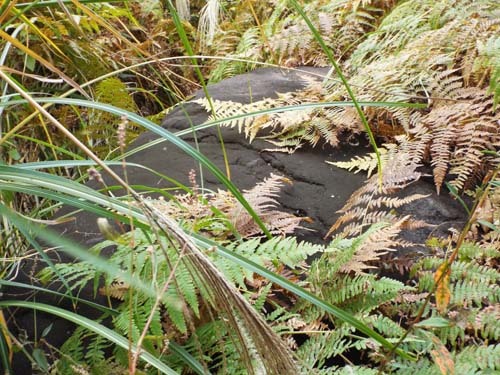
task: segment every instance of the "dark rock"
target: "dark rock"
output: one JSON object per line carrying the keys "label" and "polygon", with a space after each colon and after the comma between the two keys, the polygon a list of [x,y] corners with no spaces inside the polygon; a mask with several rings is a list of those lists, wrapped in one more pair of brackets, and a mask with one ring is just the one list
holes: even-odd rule
{"label": "dark rock", "polygon": [[[270,145],[258,139],[250,144],[234,129],[221,128],[229,160],[232,181],[241,189],[249,189],[272,173],[282,174],[293,181],[293,185],[285,187],[279,199],[281,206],[291,212],[312,218],[314,222],[303,225],[310,230],[298,233],[301,239],[321,243],[325,234],[336,219],[336,211],[342,207],[353,191],[361,186],[365,178],[358,174],[354,174],[325,163],[325,160],[348,160],[354,156],[364,154],[370,150],[365,146],[354,147],[347,145],[336,149],[326,146],[314,148],[304,147],[293,154],[273,153],[264,150]],[[267,97],[276,97],[277,92],[295,91],[303,87],[304,82],[297,73],[273,69],[260,69],[253,72],[235,77],[209,87],[209,91],[213,98],[247,103]],[[198,166],[191,158],[169,143],[163,142],[138,152],[127,158],[127,162],[140,164],[178,181],[183,184],[188,184],[188,172],[192,169],[198,170]],[[456,202],[444,195],[437,197],[432,182],[420,181],[410,186],[408,192],[430,193],[431,197],[406,206],[400,210],[402,214],[413,214],[434,224],[453,223],[463,218],[463,211]],[[75,220],[56,227],[57,231],[87,247],[94,245],[103,239],[98,229],[95,215],[84,212],[75,215]],[[161,126],[173,132],[203,123],[208,117],[206,111],[199,105],[189,102],[181,105],[167,116]],[[224,166],[221,148],[214,127],[197,132],[200,151],[223,171]],[[127,177],[131,185],[151,186],[155,188],[171,187],[176,185],[144,169],[127,166]],[[16,322],[16,333],[25,330],[28,337],[35,337],[34,326],[35,316],[32,311],[20,310],[15,312],[15,319],[10,318],[10,322]],[[46,339],[53,344],[60,345],[58,338],[72,328],[69,323],[58,321],[59,327],[53,331],[57,337],[49,335]],[[144,145],[158,137],[152,132],[144,132],[130,146],[129,150]],[[219,186],[218,182],[209,172],[203,171],[205,188],[213,189]],[[28,373],[27,362],[16,354],[17,373]],[[18,280],[30,283],[30,265],[22,268],[23,273]],[[37,301],[56,304],[62,303],[47,295],[38,295]],[[432,229],[418,231],[416,239],[424,241]],[[62,216],[73,211],[72,207],[63,207],[56,216]],[[17,291],[8,290],[4,292],[7,298],[16,298]],[[92,290],[82,291],[81,297],[93,299]],[[310,73],[326,73],[325,69],[306,68]],[[183,138],[194,146],[194,137],[190,135]],[[95,316],[97,312],[85,311],[87,316]],[[204,92],[198,91],[194,98],[201,98]],[[109,178],[103,176],[107,184],[114,184]],[[39,325],[37,335],[44,329],[44,325]],[[115,171],[122,175],[121,167],[115,167]]]}

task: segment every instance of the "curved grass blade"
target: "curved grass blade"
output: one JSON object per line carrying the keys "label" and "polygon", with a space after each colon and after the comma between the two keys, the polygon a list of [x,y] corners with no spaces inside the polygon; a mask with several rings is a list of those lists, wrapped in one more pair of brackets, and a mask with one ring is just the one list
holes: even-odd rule
{"label": "curved grass blade", "polygon": [[100,271],[105,273],[111,277],[116,278],[120,278],[149,297],[156,297],[155,292],[151,287],[150,283],[145,282],[137,277],[133,275],[128,274],[118,267],[111,264],[105,259],[90,252],[86,249],[37,224],[33,223],[13,212],[8,208],[0,203],[0,215],[3,215],[17,227],[23,227],[26,231],[30,231],[34,237],[39,237],[51,245],[58,247],[61,250],[77,259],[91,263]]}
{"label": "curved grass blade", "polygon": [[325,53],[347,91],[362,122],[368,135],[370,143],[372,146],[376,155],[377,161],[377,166],[380,185],[382,182],[382,167],[380,151],[378,149],[373,133],[370,128],[366,118],[351,88],[335,59],[331,50],[326,44],[320,34],[302,8],[296,0],[289,0],[290,2],[308,26],[314,37]]}
{"label": "curved grass blade", "polygon": [[[34,302],[9,300],[7,301],[0,301],[0,308],[11,307],[16,307],[32,309],[45,312],[54,315],[72,322],[93,332],[109,340],[118,346],[127,350],[129,349],[129,340],[101,324],[78,314],[53,306]],[[177,375],[177,373],[150,353],[142,351],[140,355],[140,358],[158,370],[165,374],[173,375]],[[136,351],[136,346],[132,344],[132,350]]]}
{"label": "curved grass blade", "polygon": [[117,211],[123,215],[127,215],[134,211],[139,212],[138,209],[131,207],[127,204],[117,199],[103,195],[86,186],[64,178],[46,173],[36,171],[24,170],[20,168],[0,165],[0,178],[4,180],[9,180],[14,183],[23,184],[26,186],[36,186],[41,188],[50,189],[54,191],[76,197],[76,198],[90,201],[104,206]]}
{"label": "curved grass blade", "polygon": [[42,246],[38,242],[31,234],[31,233],[21,226],[17,228],[22,234],[26,240],[30,243],[50,269],[52,270],[57,277],[62,283],[66,289],[66,295],[73,297],[72,292],[70,286],[68,282],[55,266],[53,262],[49,257],[43,250]]}
{"label": "curved grass blade", "polygon": [[79,297],[73,296],[69,296],[65,294],[49,289],[33,285],[26,284],[13,281],[4,280],[0,279],[0,286],[4,286],[16,288],[21,288],[54,295],[63,298],[70,298],[74,302],[85,304],[102,312],[112,315],[118,314],[118,311],[91,301],[83,299]]}
{"label": "curved grass blade", "polygon": [[[269,114],[308,109],[338,107],[348,106],[350,107],[354,105],[352,101],[331,101],[333,102],[310,103],[305,103],[298,105],[283,106],[278,108],[270,108],[232,116],[210,121],[193,127],[189,129],[178,131],[172,134],[180,137],[192,134],[193,131],[197,131],[205,129],[228,122],[232,122],[237,120]],[[423,109],[428,105],[419,103],[385,102],[357,102],[364,107],[374,107],[407,108]],[[115,160],[119,160],[158,144],[168,141],[163,138],[158,138],[149,142],[130,150],[114,159]]]}
{"label": "curved grass blade", "polygon": [[207,373],[201,364],[190,354],[180,345],[174,342],[170,341],[169,344],[169,349],[174,353],[184,360],[184,362],[188,364],[192,370],[194,370],[197,374],[202,375],[207,375]]}
{"label": "curved grass blade", "polygon": [[[170,340],[169,345],[169,349],[181,358],[197,373],[201,375],[205,374],[204,369],[198,361],[180,345]],[[68,298],[68,296],[58,292],[48,289],[32,285],[28,285],[21,283],[3,280],[0,279],[0,285],[3,285],[13,287],[29,289],[62,297]],[[76,302],[85,304],[96,309],[113,316],[119,314],[118,311],[102,305],[77,297],[71,298]]]}
{"label": "curved grass blade", "polygon": [[[186,142],[165,129],[157,125],[151,121],[136,114],[110,105],[78,99],[42,98],[34,98],[33,100],[37,102],[46,103],[66,104],[97,109],[120,116],[124,116],[131,121],[141,126],[166,139],[186,153],[209,170],[234,196],[251,216],[256,223],[269,239],[273,237],[270,232],[238,189],[220,170],[216,165]],[[3,105],[10,105],[22,103],[26,103],[25,99],[18,101],[11,101]]]}
{"label": "curved grass blade", "polygon": [[[381,335],[353,316],[339,308],[332,305],[327,302],[322,300],[298,285],[291,282],[280,275],[272,272],[248,259],[227,249],[222,246],[199,235],[191,233],[190,234],[199,246],[208,249],[216,249],[217,254],[235,263],[244,268],[260,275],[266,278],[272,282],[280,286],[326,311],[341,320],[351,325],[361,332],[380,343],[381,345],[390,350],[394,350],[394,345],[388,341]],[[410,360],[415,360],[414,356],[398,348],[395,352],[403,358]]]}
{"label": "curved grass blade", "polygon": [[[63,167],[81,167],[85,166],[88,167],[97,165],[96,161],[90,160],[58,160],[54,161],[34,162],[19,164],[15,166],[22,169],[34,170]],[[170,182],[178,188],[186,192],[192,191],[188,187],[174,179],[169,177],[141,164],[135,163],[131,163],[127,162],[125,167],[134,167],[138,168],[143,169],[165,180]],[[120,161],[103,161],[103,165],[104,164],[111,166],[122,166],[124,162]]]}
{"label": "curved grass blade", "polygon": [[0,370],[3,370],[4,373],[8,375],[13,373],[11,368],[12,348],[12,344],[7,328],[7,324],[2,310],[0,308]]}

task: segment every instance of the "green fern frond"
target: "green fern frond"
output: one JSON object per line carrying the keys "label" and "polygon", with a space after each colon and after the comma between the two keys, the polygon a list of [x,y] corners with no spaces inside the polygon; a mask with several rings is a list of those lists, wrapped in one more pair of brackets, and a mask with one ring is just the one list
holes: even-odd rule
{"label": "green fern frond", "polygon": [[[82,131],[82,135],[87,139],[89,143],[94,149],[104,151],[109,151],[118,145],[117,126],[121,120],[110,113],[97,110],[89,110],[88,117],[88,122]],[[126,110],[132,112],[138,112],[137,107],[133,99],[130,95],[124,82],[114,76],[101,81],[96,85],[95,94],[95,99],[99,102],[112,105]],[[125,131],[125,143],[127,144],[139,134],[139,128],[130,123],[128,127]]]}
{"label": "green fern frond", "polygon": [[[315,254],[325,251],[323,246],[304,242],[298,242],[295,237],[286,237],[284,238],[276,237],[261,243],[261,240],[257,238],[229,245],[228,248],[238,254],[260,265],[267,267],[273,264],[283,264],[293,269],[303,267],[306,259]],[[253,275],[243,268],[237,267],[231,262],[223,258],[215,256],[214,261],[230,280],[240,287],[245,288],[245,279],[249,280],[253,280]]]}
{"label": "green fern frond", "polygon": [[500,338],[500,304],[497,303],[490,306],[488,306],[478,311],[477,314],[472,313],[469,321],[476,334],[486,340],[493,340],[498,341]]}
{"label": "green fern frond", "polygon": [[[79,262],[77,263],[58,263],[54,265],[58,272],[66,281],[71,288],[79,291],[92,281],[99,278],[99,273],[96,269],[95,266],[87,262]],[[42,281],[47,280],[54,280],[54,270],[48,267],[41,270],[37,275]]]}
{"label": "green fern frond", "polygon": [[391,338],[397,338],[402,337],[405,331],[400,325],[391,319],[385,316],[381,315],[369,315],[365,320],[365,322],[372,325],[375,329],[386,337]]}
{"label": "green fern frond", "polygon": [[452,296],[451,303],[463,306],[467,306],[472,305],[481,306],[485,300],[490,301],[493,303],[500,301],[500,287],[495,284],[489,284],[474,282],[467,280],[461,280],[451,285],[451,290]]}
{"label": "green fern frond", "polygon": [[332,358],[339,354],[346,352],[353,344],[349,336],[353,331],[352,327],[345,325],[341,325],[333,330],[326,330],[323,332],[311,334],[308,340],[297,350],[297,354],[301,360],[304,370],[316,367],[322,368],[327,359]]}
{"label": "green fern frond", "polygon": [[456,363],[456,368],[460,370],[462,373],[471,374],[476,373],[480,374],[493,373],[500,371],[500,344],[495,345],[481,346],[470,346],[466,348],[458,354],[457,354],[455,359]]}

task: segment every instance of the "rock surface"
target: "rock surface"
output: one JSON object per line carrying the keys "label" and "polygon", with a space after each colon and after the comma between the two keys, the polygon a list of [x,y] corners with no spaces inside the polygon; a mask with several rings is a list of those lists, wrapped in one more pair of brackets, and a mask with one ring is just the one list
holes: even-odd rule
{"label": "rock surface", "polygon": [[[364,180],[363,176],[354,174],[325,163],[325,159],[334,160],[348,160],[354,156],[364,153],[370,148],[354,148],[348,145],[337,149],[326,146],[313,149],[307,147],[299,150],[292,155],[262,151],[273,146],[268,143],[257,139],[250,143],[234,129],[221,127],[221,131],[229,161],[232,182],[241,189],[249,189],[272,173],[282,174],[292,180],[293,185],[285,188],[279,202],[284,208],[303,216],[310,216],[314,221],[309,227],[317,232],[302,232],[303,239],[317,242],[326,232],[336,216],[335,212],[343,205],[353,191],[360,187]],[[242,103],[248,103],[265,98],[274,98],[279,93],[295,91],[304,87],[305,82],[300,75],[306,73],[288,72],[277,69],[262,69],[228,79],[209,87],[209,92],[214,99],[236,101]],[[193,169],[200,175],[197,162],[167,141],[141,151],[127,158],[127,162],[142,165],[178,181],[183,184],[188,184],[188,172]],[[208,113],[198,104],[189,102],[175,108],[163,121],[162,126],[174,133],[189,128],[190,124],[199,125],[208,120]],[[87,245],[92,245],[102,240],[94,215],[84,213],[78,215],[73,223],[65,224],[63,230],[80,243]],[[200,151],[225,172],[222,150],[215,127],[197,131],[196,136]],[[129,166],[127,172],[130,183],[158,188],[172,187],[172,184],[145,169]],[[156,134],[148,131],[142,134],[130,145],[130,149],[142,146],[158,138]],[[204,187],[211,189],[219,186],[217,179],[207,171],[203,171]],[[327,70],[316,68],[305,69],[315,74],[325,74]],[[195,147],[194,136],[188,135],[182,138]],[[192,99],[204,98],[204,93],[200,89]],[[69,207],[60,211],[60,215],[72,212]],[[119,166],[113,169],[119,174],[123,174]],[[111,180],[104,176],[106,183],[113,184]]]}
{"label": "rock surface", "polygon": [[[303,225],[313,231],[301,231],[300,238],[315,242],[323,242],[322,238],[336,219],[336,211],[342,207],[353,191],[361,186],[365,178],[358,174],[354,174],[325,163],[325,160],[335,161],[346,160],[370,151],[367,147],[346,146],[335,149],[326,146],[313,149],[303,148],[291,155],[264,151],[270,145],[257,139],[250,144],[235,129],[221,128],[229,160],[232,180],[240,189],[249,189],[272,173],[284,175],[293,181],[293,185],[285,187],[279,199],[282,207],[301,216],[307,216],[313,219],[312,223]],[[211,86],[209,90],[213,98],[247,103],[267,97],[276,97],[276,93],[294,91],[303,87],[304,83],[297,72],[287,72],[277,69],[260,69],[248,74],[241,75]],[[138,152],[127,158],[127,162],[141,164],[187,185],[189,170],[199,168],[191,158],[166,141]],[[433,183],[424,179],[410,186],[411,192],[430,194],[429,198],[423,199],[404,207],[404,214],[413,214],[434,224],[447,222],[454,223],[464,219],[464,213],[457,203],[444,194],[439,197],[435,194]],[[10,324],[15,335],[25,330],[28,337],[40,337],[41,332],[50,324],[55,324],[46,339],[53,345],[58,346],[68,337],[72,328],[71,324],[48,315],[39,313],[35,316],[32,311],[20,310],[14,312],[16,324]],[[94,215],[85,213],[75,215],[75,221],[60,226],[55,229],[85,246],[90,246],[102,240]],[[178,107],[167,116],[161,126],[173,132],[188,128],[190,123],[195,125],[203,123],[208,117],[206,111],[197,104],[188,102]],[[223,170],[224,166],[221,148],[214,128],[199,131],[197,137],[201,152]],[[127,173],[130,184],[162,188],[173,185],[144,169],[128,166]],[[153,133],[145,132],[130,145],[130,149],[144,145],[158,137]],[[16,373],[30,373],[29,365],[20,355],[16,355]],[[70,310],[71,305],[40,294],[36,301],[58,304]],[[18,280],[29,284],[32,265],[27,264],[22,267],[22,273]],[[213,188],[219,186],[214,177],[205,171],[203,175],[206,188]],[[19,290],[4,291],[4,297],[23,299],[28,298]],[[426,229],[412,234],[424,241],[432,229]],[[82,306],[79,313],[94,317],[96,313]],[[71,207],[64,207],[57,215],[61,216],[72,211]],[[310,73],[325,74],[326,70],[309,68]],[[81,297],[92,299],[92,293],[87,289]],[[194,136],[185,136],[185,140],[194,145]],[[194,97],[201,98],[204,94],[199,90]],[[120,175],[122,168],[114,168]],[[112,182],[104,176],[108,184]]]}

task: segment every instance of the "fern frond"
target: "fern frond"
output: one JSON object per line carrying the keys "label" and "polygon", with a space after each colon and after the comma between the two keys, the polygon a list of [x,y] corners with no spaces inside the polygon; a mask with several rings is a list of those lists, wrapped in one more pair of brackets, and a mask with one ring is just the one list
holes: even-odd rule
{"label": "fern frond", "polygon": [[[361,171],[366,171],[369,178],[375,169],[376,171],[378,161],[375,153],[370,153],[367,155],[362,157],[360,156],[356,156],[348,162],[326,162],[340,168],[349,170],[350,171],[355,170],[354,173],[357,173]],[[388,150],[394,150],[397,146],[394,144],[387,144],[378,148],[380,155],[381,160],[383,164],[387,159],[387,153],[392,152]]]}
{"label": "fern frond", "polygon": [[[268,223],[272,232],[282,234],[292,233],[303,219],[276,209],[277,203],[276,198],[284,182],[289,180],[277,175],[271,174],[271,176],[251,189],[243,192],[245,198],[264,222]],[[228,217],[232,224],[245,238],[262,232],[253,219],[241,205],[237,202],[228,212]]]}
{"label": "fern frond", "polygon": [[481,337],[486,340],[493,340],[498,341],[500,337],[500,304],[497,303],[486,307],[476,313],[478,314],[472,315],[473,319],[470,324],[475,333]]}
{"label": "fern frond", "polygon": [[[58,272],[66,281],[71,288],[79,291],[83,288],[96,277],[98,277],[99,274],[93,264],[86,262],[73,263],[58,263],[54,265]],[[37,276],[42,280],[53,280],[54,273],[53,269],[47,267],[40,271]]]}
{"label": "fern frond", "polygon": [[436,187],[439,190],[443,182],[450,163],[454,166],[450,172],[457,176],[452,182],[459,189],[463,188],[465,183],[472,177],[474,171],[478,169],[481,164],[487,162],[488,158],[482,151],[491,147],[500,137],[496,123],[500,120],[499,115],[494,113],[492,109],[493,103],[492,99],[484,90],[468,89],[461,92],[460,99],[465,100],[457,103],[438,106],[427,115],[422,118],[422,124],[429,129],[434,136],[431,143],[431,153],[434,176]]}
{"label": "fern frond", "polygon": [[124,301],[125,297],[125,293],[129,290],[129,285],[120,280],[116,280],[111,283],[111,285],[99,288],[99,293],[102,295],[108,296],[112,298]]}
{"label": "fern frond", "polygon": [[452,296],[451,303],[457,305],[466,307],[472,305],[481,306],[485,300],[495,303],[500,302],[500,287],[497,285],[492,285],[480,283],[476,283],[466,280],[461,280],[451,285],[451,294]]}
{"label": "fern frond", "polygon": [[346,325],[341,325],[334,330],[325,330],[324,332],[312,334],[304,344],[298,349],[297,353],[305,368],[322,367],[327,359],[344,352],[354,345],[348,335],[353,332],[352,328]]}
{"label": "fern frond", "polygon": [[486,372],[490,370],[495,372],[500,371],[500,343],[495,345],[481,346],[470,346],[466,348],[456,356],[457,368],[461,368],[464,373],[477,373]]}
{"label": "fern frond", "polygon": [[371,230],[367,232],[369,234],[355,251],[351,259],[340,268],[340,272],[350,273],[348,272],[363,273],[364,270],[375,267],[368,264],[368,262],[372,262],[379,259],[389,251],[393,251],[398,244],[395,238],[399,233],[401,223],[407,219],[405,217],[400,221],[388,226]]}
{"label": "fern frond", "polygon": [[[260,239],[257,238],[230,245],[228,248],[238,254],[263,266],[268,267],[272,264],[283,264],[292,269],[299,269],[306,266],[305,261],[311,256],[325,251],[324,246],[303,242],[298,242],[296,238],[292,237],[286,237],[284,238],[276,237],[272,239],[261,243]],[[245,288],[245,278],[249,280],[253,280],[253,274],[243,268],[235,267],[234,263],[219,257],[215,257],[214,261],[230,280],[240,287]]]}
{"label": "fern frond", "polygon": [[[212,100],[213,105],[218,119],[222,119],[239,115],[246,114],[274,107],[275,103],[274,101],[266,99],[247,104],[243,104],[236,102],[228,101]],[[222,123],[222,125],[230,127],[236,127],[241,134],[243,130],[248,137],[249,133],[249,129],[254,121],[261,121],[262,117],[256,119],[250,118],[238,119]],[[209,112],[211,112],[210,102],[206,98],[202,98],[195,101],[194,102],[201,105]],[[211,114],[207,122],[215,120]],[[267,117],[263,118],[267,120]]]}

